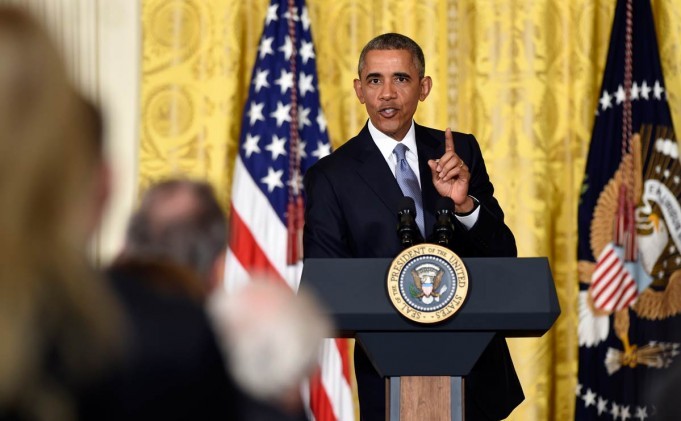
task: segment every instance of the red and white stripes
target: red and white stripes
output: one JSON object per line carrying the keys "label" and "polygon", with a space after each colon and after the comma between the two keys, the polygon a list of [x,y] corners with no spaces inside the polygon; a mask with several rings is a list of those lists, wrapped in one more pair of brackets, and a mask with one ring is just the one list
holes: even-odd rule
{"label": "red and white stripes", "polygon": [[[250,280],[253,275],[264,274],[288,285],[294,290],[298,288],[302,265],[301,261],[295,265],[287,265],[287,228],[281,221],[267,198],[258,187],[244,166],[241,159],[237,157],[235,167],[231,206],[231,223],[230,242],[225,265],[225,286],[229,291],[237,288]],[[354,420],[354,416],[347,341],[338,339],[327,339],[320,351],[320,368],[310,380],[308,388],[310,394],[306,396],[313,418],[318,421]]]}
{"label": "red and white stripes", "polygon": [[629,306],[637,298],[637,286],[634,278],[626,267],[624,260],[620,254],[624,250],[610,242],[604,249],[598,259],[596,264],[596,268],[592,276],[592,283],[589,290],[594,303],[594,307],[602,311],[610,312],[620,310]]}

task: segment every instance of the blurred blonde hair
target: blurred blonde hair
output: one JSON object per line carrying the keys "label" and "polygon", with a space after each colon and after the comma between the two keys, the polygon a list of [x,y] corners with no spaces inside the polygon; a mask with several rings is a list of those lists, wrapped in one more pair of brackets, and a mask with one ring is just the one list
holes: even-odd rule
{"label": "blurred blonde hair", "polygon": [[101,170],[101,124],[97,110],[83,99],[70,84],[58,53],[46,34],[31,18],[19,10],[0,6],[0,408],[10,408],[14,411],[29,411],[32,419],[66,419],[74,417],[74,403],[58,377],[63,376],[76,383],[101,367],[110,348],[117,338],[117,311],[103,284],[90,270],[85,257],[88,208],[93,202],[97,171]]}

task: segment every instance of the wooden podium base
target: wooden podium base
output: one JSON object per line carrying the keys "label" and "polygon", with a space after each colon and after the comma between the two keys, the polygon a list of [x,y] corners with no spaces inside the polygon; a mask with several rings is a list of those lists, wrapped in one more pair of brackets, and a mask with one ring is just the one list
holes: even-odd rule
{"label": "wooden podium base", "polygon": [[434,376],[403,376],[386,378],[387,404],[386,421],[464,421],[463,390],[463,381],[462,377]]}

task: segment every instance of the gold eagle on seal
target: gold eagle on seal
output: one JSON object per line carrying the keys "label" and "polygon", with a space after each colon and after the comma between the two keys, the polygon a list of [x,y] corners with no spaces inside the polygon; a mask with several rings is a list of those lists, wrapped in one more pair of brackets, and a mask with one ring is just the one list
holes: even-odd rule
{"label": "gold eagle on seal", "polygon": [[429,305],[434,299],[438,299],[444,291],[440,291],[440,287],[444,271],[436,266],[431,264],[425,264],[411,270],[411,274],[418,293],[418,294],[414,297]]}

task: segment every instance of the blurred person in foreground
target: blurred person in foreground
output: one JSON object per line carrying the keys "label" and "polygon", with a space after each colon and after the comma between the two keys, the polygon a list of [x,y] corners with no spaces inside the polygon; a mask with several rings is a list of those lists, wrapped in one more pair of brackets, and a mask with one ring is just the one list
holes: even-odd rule
{"label": "blurred person in foreground", "polygon": [[210,185],[204,182],[177,178],[162,181],[153,185],[144,193],[139,208],[132,216],[129,223],[124,247],[113,268],[117,269],[153,270],[153,266],[165,267],[172,266],[176,272],[184,272],[184,281],[177,279],[175,284],[163,283],[155,285],[160,288],[176,288],[197,299],[201,299],[222,282],[228,228],[225,214],[218,202]]}
{"label": "blurred person in foreground", "polygon": [[105,419],[149,419],[184,420],[237,419],[237,392],[227,372],[203,306],[208,291],[220,282],[227,232],[226,218],[208,184],[184,179],[171,179],[151,186],[144,194],[139,208],[131,218],[123,251],[107,272],[113,288],[125,308],[131,337],[131,345],[125,367],[112,378],[107,393],[110,398]]}
{"label": "blurred person in foreground", "polygon": [[307,420],[301,393],[301,385],[316,369],[317,357],[324,337],[331,337],[331,323],[312,296],[300,291],[297,296],[288,286],[266,278],[255,278],[251,282],[232,293],[221,291],[210,298],[208,307],[216,332],[221,343],[231,372],[239,386],[256,401],[244,408],[243,418],[252,421],[295,420]]}
{"label": "blurred person in foreground", "polygon": [[3,6],[0,10],[0,403],[0,419],[23,420],[76,420],[89,388],[110,365],[116,355],[120,338],[118,309],[112,297],[88,264],[86,252],[89,237],[98,225],[108,190],[106,167],[102,160],[101,120],[98,112],[71,85],[57,51],[46,34],[36,22],[20,10]]}

